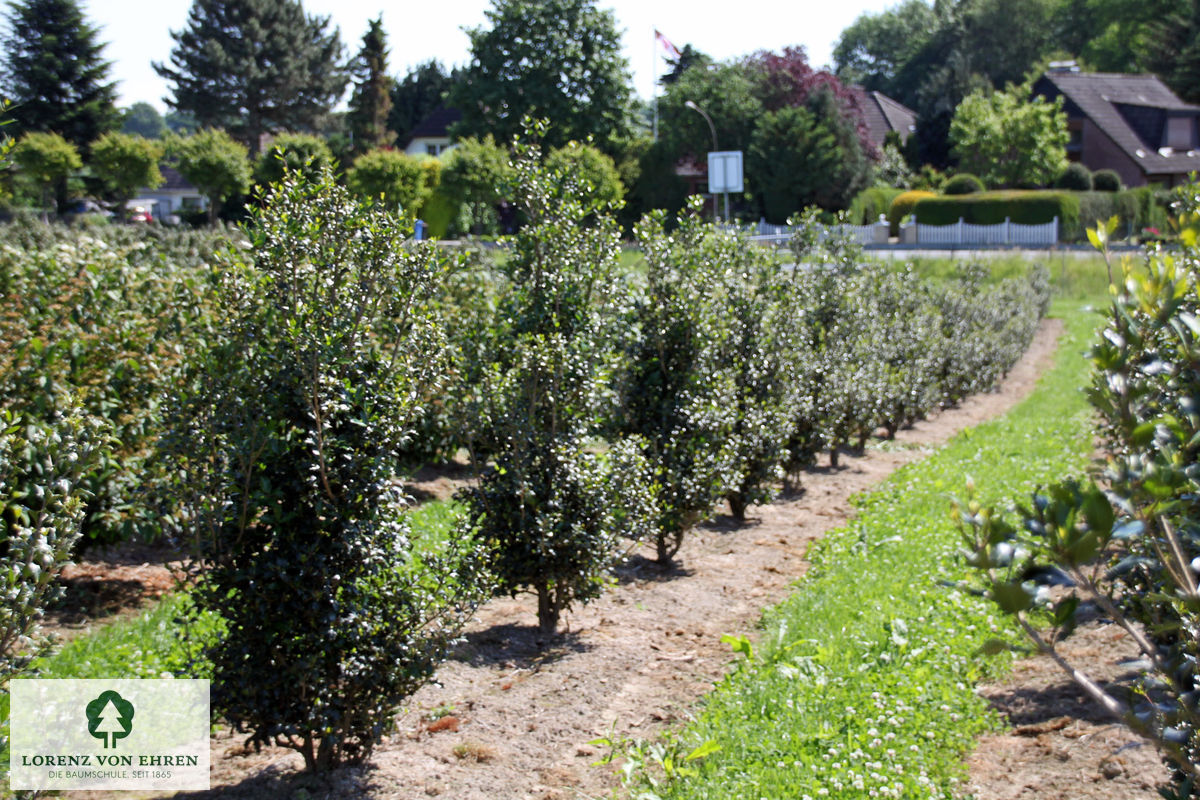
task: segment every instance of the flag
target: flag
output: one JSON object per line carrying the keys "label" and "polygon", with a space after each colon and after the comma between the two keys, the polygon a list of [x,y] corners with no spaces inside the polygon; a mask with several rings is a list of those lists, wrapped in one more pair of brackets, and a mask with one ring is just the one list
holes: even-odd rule
{"label": "flag", "polygon": [[655,37],[656,41],[670,58],[677,60],[681,57],[680,51],[659,31],[655,28]]}

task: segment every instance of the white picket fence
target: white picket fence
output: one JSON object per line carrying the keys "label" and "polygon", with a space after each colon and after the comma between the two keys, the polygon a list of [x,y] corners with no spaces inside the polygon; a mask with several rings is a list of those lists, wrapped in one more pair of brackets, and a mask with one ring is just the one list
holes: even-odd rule
{"label": "white picket fence", "polygon": [[[781,246],[787,244],[795,228],[785,225],[774,225],[761,222],[751,228],[749,237],[750,241]],[[873,243],[873,225],[840,225],[842,235],[862,245]],[[823,239],[830,234],[830,228],[823,228],[820,233],[820,238]]]}
{"label": "white picket fence", "polygon": [[1002,223],[990,225],[980,225],[965,223],[961,218],[957,223],[948,225],[931,225],[916,223],[916,243],[921,244],[954,245],[1055,245],[1059,238],[1059,221],[1057,216],[1050,222],[1037,225],[1027,225],[1012,223],[1008,218]]}

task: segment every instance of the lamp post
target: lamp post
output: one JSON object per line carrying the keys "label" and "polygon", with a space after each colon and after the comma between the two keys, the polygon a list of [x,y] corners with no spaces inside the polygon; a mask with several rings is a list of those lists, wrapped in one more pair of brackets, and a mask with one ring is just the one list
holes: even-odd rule
{"label": "lamp post", "polygon": [[[697,104],[693,100],[688,100],[684,102],[686,107],[699,113],[706,121],[709,127],[713,142],[713,152],[719,151],[717,136],[713,122],[707,113]],[[726,191],[725,196],[725,204],[726,220],[729,216],[729,207],[728,194]],[[714,217],[719,217],[717,209],[717,201],[714,194]]]}

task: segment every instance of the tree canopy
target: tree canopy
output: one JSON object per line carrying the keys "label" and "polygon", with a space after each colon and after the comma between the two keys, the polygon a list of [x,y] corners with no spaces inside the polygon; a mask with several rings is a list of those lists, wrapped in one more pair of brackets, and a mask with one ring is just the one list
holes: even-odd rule
{"label": "tree canopy", "polygon": [[329,17],[309,17],[297,0],[194,0],[185,28],[171,34],[176,43],[169,64],[154,63],[155,71],[174,85],[172,98],[167,101],[174,109],[190,113],[200,126],[224,128],[256,154],[261,134],[285,130],[312,130],[344,93],[346,78],[338,29],[329,30]]}
{"label": "tree canopy", "polygon": [[117,90],[110,78],[110,63],[104,59],[98,29],[87,22],[77,0],[18,0],[10,3],[7,16],[8,34],[4,39],[3,71],[6,95],[14,102],[10,112],[16,132],[51,132],[59,134],[84,151],[94,139],[117,125],[118,117],[114,105]]}
{"label": "tree canopy", "polygon": [[957,108],[950,126],[949,137],[961,169],[976,174],[990,185],[1007,187],[1048,185],[1067,169],[1066,145],[1069,139],[1066,118],[1060,99],[1052,103],[1039,96],[1031,100],[1028,85],[1014,85],[1001,92],[978,91],[966,97]]}
{"label": "tree canopy", "polygon": [[104,135],[93,144],[89,166],[102,184],[106,195],[121,207],[143,187],[155,188],[164,182],[158,166],[165,150],[161,144],[136,135],[112,132]]}
{"label": "tree canopy", "polygon": [[233,139],[220,129],[204,129],[186,138],[177,138],[169,143],[168,151],[175,160],[178,171],[208,198],[210,222],[215,220],[221,204],[227,199],[243,195],[248,192],[251,184],[251,170],[246,147]]}
{"label": "tree canopy", "polygon": [[162,114],[151,104],[144,102],[137,102],[121,112],[121,132],[141,136],[148,139],[158,139],[163,137],[168,133],[168,128]]}
{"label": "tree canopy", "polygon": [[390,92],[391,108],[388,118],[388,125],[396,134],[397,141],[403,145],[412,129],[430,113],[446,104],[448,94],[452,86],[461,81],[462,75],[458,68],[448,71],[437,61],[432,59],[417,66],[402,79],[394,82]]}
{"label": "tree canopy", "polygon": [[467,29],[471,44],[471,61],[464,71],[464,80],[453,87],[450,100],[464,115],[457,127],[460,135],[484,136],[490,133],[505,142],[521,132],[523,117],[550,119],[545,144],[551,148],[592,136],[602,150],[627,131],[633,94],[628,64],[622,54],[620,38],[614,13],[597,7],[595,0],[493,0],[493,7],[485,13],[491,26]]}

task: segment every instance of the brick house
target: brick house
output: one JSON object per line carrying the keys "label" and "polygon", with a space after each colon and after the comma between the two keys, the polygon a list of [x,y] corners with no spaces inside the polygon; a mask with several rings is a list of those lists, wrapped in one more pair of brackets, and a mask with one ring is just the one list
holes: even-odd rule
{"label": "brick house", "polygon": [[1200,169],[1200,107],[1183,102],[1155,76],[1146,74],[1081,73],[1073,66],[1049,70],[1033,85],[1034,92],[1051,100],[1062,96],[1071,138],[1067,148],[1069,160],[1080,162],[1093,171],[1104,169],[1115,170],[1127,186],[1154,184],[1171,187],[1184,182],[1188,173]]}

